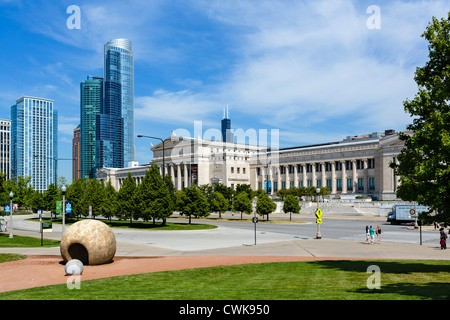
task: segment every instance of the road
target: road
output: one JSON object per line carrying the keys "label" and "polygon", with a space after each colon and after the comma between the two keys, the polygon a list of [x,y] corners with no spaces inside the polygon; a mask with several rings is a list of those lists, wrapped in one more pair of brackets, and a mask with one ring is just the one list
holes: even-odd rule
{"label": "road", "polygon": [[[251,222],[243,222],[208,220],[194,220],[193,223],[207,223],[216,225],[220,228],[209,230],[187,231],[176,232],[172,231],[153,231],[118,228],[112,228],[118,242],[132,243],[140,245],[149,245],[175,251],[185,251],[206,250],[212,248],[224,248],[236,246],[251,245],[255,243],[255,225]],[[371,225],[375,227],[379,224],[383,230],[382,237],[383,242],[414,244],[420,243],[420,233],[418,229],[414,230],[410,225],[389,225],[382,219],[378,219],[359,217],[335,217],[331,219],[322,219],[321,230],[322,238],[341,240],[365,241],[365,225]],[[256,240],[257,244],[306,239],[312,239],[316,237],[317,226],[314,219],[310,217],[296,217],[299,223],[271,223],[257,222],[256,227]],[[26,220],[29,216],[14,216],[14,229],[39,233],[39,223]],[[439,236],[438,231],[422,230],[422,243],[437,243]],[[54,223],[52,233],[45,234],[45,237],[60,239],[62,226]],[[271,220],[285,218],[284,214],[277,217],[271,217]],[[181,219],[173,219],[179,222]]]}

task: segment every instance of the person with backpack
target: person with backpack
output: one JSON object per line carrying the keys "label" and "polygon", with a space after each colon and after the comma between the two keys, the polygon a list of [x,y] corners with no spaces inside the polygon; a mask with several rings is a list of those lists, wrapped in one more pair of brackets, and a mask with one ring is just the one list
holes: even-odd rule
{"label": "person with backpack", "polygon": [[440,236],[440,240],[441,250],[444,249],[446,249],[446,243],[447,235],[445,233],[444,228],[441,228]]}

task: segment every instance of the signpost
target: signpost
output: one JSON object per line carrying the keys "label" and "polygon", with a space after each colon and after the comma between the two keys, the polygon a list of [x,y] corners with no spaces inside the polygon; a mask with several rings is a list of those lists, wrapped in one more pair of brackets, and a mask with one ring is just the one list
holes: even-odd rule
{"label": "signpost", "polygon": [[321,217],[323,213],[321,209],[319,207],[316,211],[315,215],[316,217],[317,230],[316,239],[321,239],[320,225],[322,222],[322,221]]}
{"label": "signpost", "polygon": [[254,223],[254,228],[255,242],[255,246],[256,244],[256,225],[258,221],[258,219],[256,216],[252,218],[252,222]]}

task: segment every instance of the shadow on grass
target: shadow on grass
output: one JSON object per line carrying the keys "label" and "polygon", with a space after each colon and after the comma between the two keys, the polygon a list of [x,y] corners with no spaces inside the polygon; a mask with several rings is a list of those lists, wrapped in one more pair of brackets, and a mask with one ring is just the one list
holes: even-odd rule
{"label": "shadow on grass", "polygon": [[398,260],[393,261],[379,260],[339,260],[337,261],[317,261],[313,262],[319,267],[322,267],[349,272],[366,273],[368,279],[373,273],[368,270],[369,266],[377,266],[380,271],[381,282],[379,289],[371,289],[366,287],[348,291],[361,294],[382,295],[401,295],[414,299],[450,300],[450,261],[446,260],[408,260],[404,261]]}
{"label": "shadow on grass", "polygon": [[450,283],[440,282],[430,282],[425,284],[405,283],[398,283],[385,285],[381,285],[381,289],[374,289],[362,288],[352,291],[356,293],[376,295],[377,294],[392,294],[399,295],[408,296],[414,299],[433,300],[450,300]]}
{"label": "shadow on grass", "polygon": [[323,267],[338,269],[345,271],[363,272],[367,272],[367,268],[371,265],[375,265],[379,267],[382,273],[408,274],[417,273],[437,273],[441,272],[450,273],[450,261],[446,260],[408,260],[404,262],[400,260],[391,261],[387,260],[339,260],[335,261],[327,260],[322,261],[316,261],[315,263]]}

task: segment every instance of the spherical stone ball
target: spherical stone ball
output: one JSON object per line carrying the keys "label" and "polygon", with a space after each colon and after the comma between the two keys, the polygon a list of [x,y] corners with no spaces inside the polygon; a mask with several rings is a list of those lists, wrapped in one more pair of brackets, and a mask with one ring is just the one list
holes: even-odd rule
{"label": "spherical stone ball", "polygon": [[116,251],[116,241],[113,231],[104,223],[94,219],[87,219],[76,222],[68,228],[67,228],[62,237],[60,245],[60,252],[65,263],[73,259],[78,259],[85,265],[98,265],[112,262],[114,256]]}
{"label": "spherical stone ball", "polygon": [[81,275],[84,269],[83,263],[80,260],[76,259],[72,259],[66,263],[65,268],[66,275]]}

